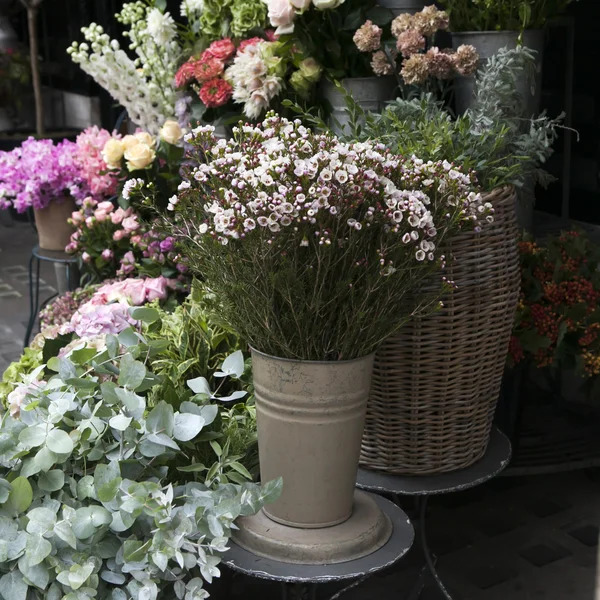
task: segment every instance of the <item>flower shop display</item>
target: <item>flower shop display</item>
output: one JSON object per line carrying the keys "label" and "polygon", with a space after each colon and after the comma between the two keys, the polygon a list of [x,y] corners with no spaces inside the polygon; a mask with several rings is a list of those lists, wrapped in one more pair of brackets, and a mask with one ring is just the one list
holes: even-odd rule
{"label": "flower shop display", "polygon": [[[522,96],[525,100],[527,118],[539,114],[541,99],[542,69],[544,50],[544,30],[547,20],[560,15],[573,0],[557,0],[550,2],[537,2],[533,0],[508,0],[501,3],[495,2],[481,2],[474,5],[468,0],[441,0],[441,4],[446,8],[452,21],[453,45],[467,44],[476,47],[482,61],[489,59],[503,47],[514,48],[522,45],[536,51],[535,71],[522,74],[517,83]],[[457,112],[461,113],[472,104],[473,82],[467,79],[458,78],[456,82],[456,102]]]}
{"label": "flower shop display", "polygon": [[[75,229],[70,242],[65,248],[68,253],[77,255],[81,259],[83,270],[90,281],[102,281],[107,279],[140,276],[176,278],[183,289],[189,282],[187,275],[187,268],[174,246],[173,238],[164,235],[151,224],[144,223],[139,214],[132,208],[117,208],[109,201],[98,202],[92,198],[87,198],[80,209],[72,213],[70,220]],[[142,180],[133,179],[129,188],[143,184]],[[130,196],[127,184],[124,191],[126,199]]]}
{"label": "flower shop display", "polygon": [[[252,347],[262,480],[284,476],[283,496],[261,517],[242,521],[238,542],[262,554],[300,562],[322,562],[318,544],[330,536],[336,524],[352,535],[328,561],[338,562],[367,553],[384,543],[389,532],[378,511],[372,512],[374,521],[360,522],[360,511],[352,513],[356,472],[374,349],[392,332],[406,322],[412,312],[436,307],[437,294],[414,300],[410,295],[423,281],[437,272],[439,293],[443,285],[437,241],[464,221],[477,224],[491,216],[468,176],[436,165],[426,177],[421,175],[422,163],[417,159],[402,159],[375,143],[342,144],[332,135],[313,135],[299,120],[293,123],[271,114],[258,128],[246,125],[234,128],[234,139],[215,141],[211,127],[197,127],[188,140],[206,160],[193,164],[163,219],[193,271],[201,272],[206,285],[221,300],[221,315]],[[310,548],[291,542],[277,543],[289,538],[289,526],[312,530]],[[265,518],[270,518],[267,539],[256,536]],[[361,532],[369,530],[370,549],[360,545]]]}
{"label": "flower shop display", "polygon": [[525,180],[534,176],[543,181],[547,178],[540,169],[540,163],[549,157],[558,122],[542,117],[522,123],[518,110],[520,97],[513,81],[518,72],[511,66],[533,59],[526,50],[503,50],[489,63],[478,84],[475,106],[455,121],[432,96],[394,102],[380,115],[358,114],[363,124],[361,135],[366,139],[378,139],[394,152],[408,156],[420,150],[424,159],[458,162],[478,179],[488,193],[485,199],[494,206],[494,221],[482,228],[447,237],[443,245],[447,266],[445,275],[457,285],[444,295],[442,308],[431,316],[414,316],[399,332],[383,342],[376,356],[361,457],[362,466],[393,473],[416,475],[450,471],[469,466],[485,453],[500,388],[519,292],[519,272],[515,210],[516,199],[512,185],[522,185]]}
{"label": "flower shop display", "polygon": [[4,209],[13,206],[19,214],[33,208],[39,239],[40,247],[46,250],[64,250],[72,231],[67,221],[75,206],[75,201],[80,201],[89,193],[87,183],[82,175],[77,158],[77,144],[66,140],[55,145],[52,140],[37,140],[30,138],[10,152],[0,152],[0,208]]}
{"label": "flower shop display", "polygon": [[524,364],[546,374],[549,390],[565,399],[581,399],[597,397],[600,366],[600,248],[583,233],[576,231],[567,231],[558,236],[551,236],[541,245],[528,239],[520,243],[521,269],[522,280],[520,301],[510,345],[509,362],[512,366]]}

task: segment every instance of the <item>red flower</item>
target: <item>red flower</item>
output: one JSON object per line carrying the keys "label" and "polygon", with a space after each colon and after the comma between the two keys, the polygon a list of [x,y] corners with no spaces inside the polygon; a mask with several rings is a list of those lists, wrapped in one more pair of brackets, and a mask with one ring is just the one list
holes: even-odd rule
{"label": "red flower", "polygon": [[191,59],[180,67],[175,76],[175,88],[182,88],[188,85],[195,77],[195,68],[196,60]]}
{"label": "red flower", "polygon": [[212,57],[204,58],[204,54],[200,61],[196,62],[194,72],[194,76],[198,82],[206,82],[220,76],[224,70],[224,62]]}
{"label": "red flower", "polygon": [[245,51],[248,47],[253,46],[265,40],[259,37],[255,37],[242,41],[240,44],[238,48],[238,53],[241,53]]}
{"label": "red flower", "polygon": [[199,92],[199,96],[202,102],[209,108],[215,108],[220,107],[227,103],[231,99],[233,92],[233,88],[228,82],[220,78],[215,78],[205,83]]}
{"label": "red flower", "polygon": [[221,61],[225,61],[231,57],[235,54],[236,48],[234,44],[229,37],[224,39],[212,42],[209,47],[203,54],[209,55]]}

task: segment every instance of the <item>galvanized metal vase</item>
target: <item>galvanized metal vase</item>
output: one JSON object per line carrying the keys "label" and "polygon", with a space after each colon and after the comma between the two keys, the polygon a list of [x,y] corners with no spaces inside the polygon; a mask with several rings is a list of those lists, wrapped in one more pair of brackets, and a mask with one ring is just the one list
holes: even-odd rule
{"label": "galvanized metal vase", "polygon": [[[516,87],[526,103],[526,116],[534,116],[540,113],[541,97],[542,69],[544,46],[544,30],[525,30],[523,34],[523,45],[536,52],[536,74],[533,80],[524,72]],[[468,32],[452,33],[452,42],[455,49],[464,44],[474,46],[480,54],[480,67],[503,47],[516,48],[519,42],[519,32],[513,31],[490,31],[488,32]],[[475,82],[474,77],[457,77],[454,82],[455,88],[456,110],[458,114],[462,114],[473,105]]]}
{"label": "galvanized metal vase", "polygon": [[[426,0],[379,0],[378,4],[383,7],[391,10],[395,16],[404,13],[409,13],[413,14],[422,11],[426,4]],[[430,5],[433,2],[429,2]]]}
{"label": "galvanized metal vase", "polygon": [[[343,80],[341,84],[363,110],[373,112],[381,112],[385,107],[386,103],[394,99],[397,83],[395,77],[366,77],[362,78],[348,78]],[[332,110],[329,124],[332,130],[337,136],[349,131],[347,125],[349,121],[348,111],[344,94],[338,90],[334,83],[324,79],[321,85],[322,95],[331,104]]]}
{"label": "galvanized metal vase", "polygon": [[252,350],[253,377],[255,389],[261,476],[262,482],[283,476],[283,492],[275,503],[265,507],[264,512],[275,521],[292,527],[311,528],[329,527],[343,522],[351,516],[358,463],[372,373],[373,355],[352,361],[320,362],[287,360],[274,357]]}

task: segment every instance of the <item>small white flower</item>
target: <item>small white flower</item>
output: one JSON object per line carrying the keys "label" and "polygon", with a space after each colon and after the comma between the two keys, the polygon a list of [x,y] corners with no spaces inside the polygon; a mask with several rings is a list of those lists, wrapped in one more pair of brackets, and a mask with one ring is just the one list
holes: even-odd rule
{"label": "small white flower", "polygon": [[300,247],[308,247],[309,245],[309,243],[308,239],[304,238],[300,243]]}
{"label": "small white flower", "polygon": [[204,234],[208,231],[208,225],[205,223],[204,223],[200,225],[198,229],[199,233]]}
{"label": "small white flower", "polygon": [[324,181],[331,181],[332,177],[332,172],[328,169],[323,169],[320,174],[320,178]]}
{"label": "small white flower", "polygon": [[335,174],[335,178],[339,183],[343,184],[347,182],[349,177],[347,172],[343,170],[338,170]]}
{"label": "small white flower", "polygon": [[418,261],[422,261],[425,260],[426,255],[424,251],[423,253],[423,250],[418,250],[415,255],[415,256]]}

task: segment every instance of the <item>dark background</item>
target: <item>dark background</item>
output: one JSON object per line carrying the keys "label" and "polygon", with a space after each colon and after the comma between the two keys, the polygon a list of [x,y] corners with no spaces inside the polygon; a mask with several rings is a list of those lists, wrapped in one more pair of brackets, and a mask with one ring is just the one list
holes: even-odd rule
{"label": "dark background", "polygon": [[[599,183],[600,161],[598,104],[600,97],[597,73],[600,56],[600,49],[596,43],[597,25],[600,15],[600,3],[596,0],[580,0],[570,5],[569,16],[573,21],[575,33],[575,49],[573,65],[573,95],[572,126],[578,133],[572,135],[572,148],[565,156],[564,132],[556,145],[556,153],[549,165],[549,170],[561,179],[566,165],[570,164],[569,214],[571,218],[600,225],[600,190]],[[114,18],[114,13],[120,10],[123,0],[44,0],[40,13],[40,51],[42,55],[45,86],[101,97],[103,126],[112,129],[120,112],[114,101],[73,63],[65,52],[73,40],[82,41],[81,27],[92,22],[100,23],[112,37],[119,38],[119,25]],[[557,115],[565,108],[565,88],[568,57],[568,33],[563,21],[549,28],[544,63],[544,106],[552,116]],[[563,188],[560,180],[547,190],[538,190],[536,209],[560,216],[563,209]],[[25,13],[16,0],[11,18],[23,41],[27,43],[27,29]],[[168,7],[175,18],[179,17],[179,0],[168,0]]]}

